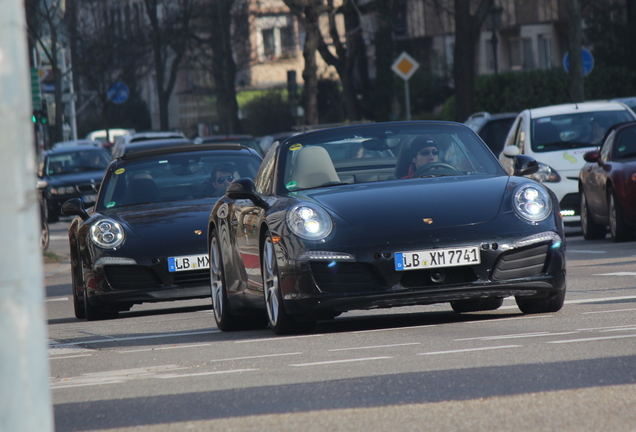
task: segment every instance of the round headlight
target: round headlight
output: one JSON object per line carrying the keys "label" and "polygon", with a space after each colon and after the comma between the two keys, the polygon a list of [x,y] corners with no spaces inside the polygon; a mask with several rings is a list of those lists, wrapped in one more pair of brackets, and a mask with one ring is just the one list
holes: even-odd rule
{"label": "round headlight", "polygon": [[538,222],[546,219],[552,213],[552,205],[550,197],[547,191],[539,186],[531,185],[522,185],[515,191],[513,199],[513,207],[517,215],[523,219],[532,222]]}
{"label": "round headlight", "polygon": [[287,223],[292,232],[299,237],[310,240],[318,240],[326,237],[331,233],[333,226],[332,220],[328,213],[323,209],[317,206],[304,204],[295,206],[288,211],[286,218]]}
{"label": "round headlight", "polygon": [[90,230],[90,236],[92,241],[98,246],[105,249],[113,249],[121,245],[124,240],[124,231],[119,223],[110,219],[102,219],[93,225]]}

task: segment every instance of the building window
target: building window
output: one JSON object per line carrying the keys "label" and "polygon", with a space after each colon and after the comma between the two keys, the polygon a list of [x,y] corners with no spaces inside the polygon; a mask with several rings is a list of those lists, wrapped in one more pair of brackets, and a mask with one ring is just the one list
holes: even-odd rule
{"label": "building window", "polygon": [[539,67],[542,69],[548,69],[552,68],[551,38],[539,35],[538,39],[539,57]]}
{"label": "building window", "polygon": [[521,38],[519,39],[511,39],[509,45],[509,54],[511,70],[530,70],[535,68],[535,62],[532,47],[532,40],[529,38]]}
{"label": "building window", "polygon": [[260,42],[258,48],[258,54],[261,61],[274,60],[295,57],[297,44],[293,19],[289,16],[285,15],[279,15],[275,16],[268,16],[262,17],[257,20],[257,26],[259,29]]}

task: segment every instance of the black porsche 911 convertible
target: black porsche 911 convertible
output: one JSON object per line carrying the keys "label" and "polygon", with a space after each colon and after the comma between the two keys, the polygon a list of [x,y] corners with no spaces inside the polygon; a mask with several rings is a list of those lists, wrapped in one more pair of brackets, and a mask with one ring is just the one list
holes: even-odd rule
{"label": "black porsche 911 convertible", "polygon": [[526,177],[539,169],[536,160],[522,155],[515,156],[515,176],[508,175],[481,139],[465,125],[451,122],[414,121],[368,124],[315,131],[296,135],[271,147],[254,179],[246,178],[235,181],[210,212],[208,236],[212,299],[217,326],[224,331],[270,325],[277,335],[310,330],[317,320],[330,319],[346,311],[448,302],[456,312],[494,310],[500,307],[505,297],[514,296],[522,313],[556,312],[563,306],[566,289],[565,241],[558,203],[552,191]]}
{"label": "black porsche 911 convertible", "polygon": [[254,178],[262,160],[259,154],[238,144],[223,145],[186,145],[128,154],[111,162],[106,172],[94,207],[84,210],[80,198],[67,201],[62,207],[62,214],[75,217],[69,225],[68,233],[70,246],[74,311],[76,317],[91,320],[113,317],[139,303],[210,297],[207,245],[207,222],[211,208],[230,182],[239,177]]}

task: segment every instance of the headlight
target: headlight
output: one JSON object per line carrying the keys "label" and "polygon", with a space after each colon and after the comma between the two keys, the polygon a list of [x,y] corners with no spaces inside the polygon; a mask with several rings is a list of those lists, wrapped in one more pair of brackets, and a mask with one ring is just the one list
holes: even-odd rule
{"label": "headlight", "polygon": [[310,240],[318,240],[327,237],[331,232],[333,227],[333,223],[331,218],[325,210],[317,206],[305,204],[301,205],[297,205],[288,211],[286,218],[287,223],[292,232],[299,237]]}
{"label": "headlight", "polygon": [[51,188],[51,194],[56,195],[76,194],[76,190],[74,186],[61,186],[63,187]]}
{"label": "headlight", "polygon": [[546,182],[557,182],[561,181],[561,178],[557,171],[551,167],[542,163],[538,163],[539,167],[538,171],[530,176],[533,180],[545,183]]}
{"label": "headlight", "polygon": [[120,224],[110,219],[103,219],[92,226],[90,230],[90,236],[92,241],[101,248],[108,249],[113,249],[121,245],[125,238],[123,229]]}
{"label": "headlight", "polygon": [[516,214],[523,219],[532,222],[538,222],[546,219],[551,214],[552,208],[551,198],[545,189],[539,186],[531,185],[522,185],[516,189],[513,198],[513,207]]}

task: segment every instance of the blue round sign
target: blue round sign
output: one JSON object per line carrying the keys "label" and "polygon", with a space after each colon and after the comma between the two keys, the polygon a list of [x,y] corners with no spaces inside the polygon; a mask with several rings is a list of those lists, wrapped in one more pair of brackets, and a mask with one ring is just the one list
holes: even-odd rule
{"label": "blue round sign", "polygon": [[[591,72],[594,66],[594,59],[592,53],[588,50],[582,47],[581,56],[582,54],[583,71],[583,75],[586,76]],[[566,52],[563,59],[563,65],[566,71],[569,72],[569,52]]]}
{"label": "blue round sign", "polygon": [[129,95],[129,88],[122,82],[119,81],[114,83],[109,87],[108,92],[108,98],[116,104],[120,104],[124,102],[128,99]]}

